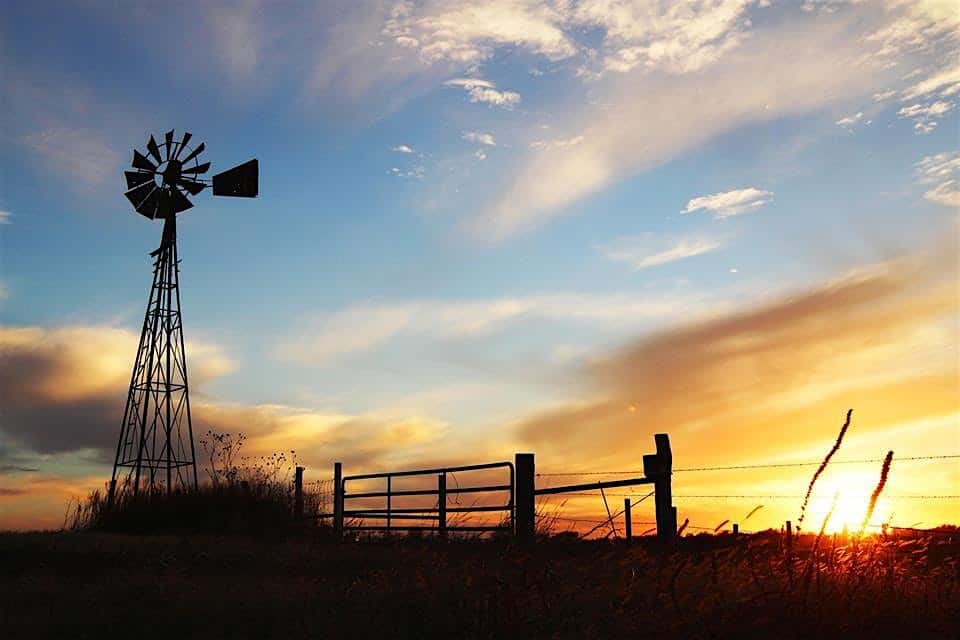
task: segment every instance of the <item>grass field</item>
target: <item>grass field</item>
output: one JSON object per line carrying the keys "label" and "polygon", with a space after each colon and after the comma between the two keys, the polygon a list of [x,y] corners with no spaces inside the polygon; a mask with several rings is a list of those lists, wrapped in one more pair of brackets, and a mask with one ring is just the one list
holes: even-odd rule
{"label": "grass field", "polygon": [[814,536],[804,536],[789,557],[777,535],[685,537],[675,553],[658,553],[644,541],[629,547],[617,542],[546,539],[526,550],[505,541],[386,540],[336,543],[310,534],[283,538],[179,536],[148,537],[86,532],[0,534],[0,627],[4,638],[48,637],[101,638],[121,637],[216,638],[312,637],[329,638],[392,638],[396,637],[521,638],[952,638],[960,627],[960,536],[939,535],[844,544],[828,537],[821,540],[814,562],[810,552]]}

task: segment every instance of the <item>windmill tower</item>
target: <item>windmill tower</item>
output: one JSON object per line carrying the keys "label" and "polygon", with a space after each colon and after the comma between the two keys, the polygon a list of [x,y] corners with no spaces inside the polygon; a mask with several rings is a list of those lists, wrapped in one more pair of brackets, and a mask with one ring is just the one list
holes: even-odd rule
{"label": "windmill tower", "polygon": [[160,246],[150,254],[153,260],[153,278],[118,441],[109,495],[111,501],[117,492],[164,491],[196,489],[198,482],[190,407],[186,356],[180,304],[176,216],[193,206],[188,196],[195,196],[211,185],[214,196],[255,197],[258,193],[258,161],[254,159],[217,175],[209,182],[200,177],[210,169],[210,162],[200,163],[199,158],[206,145],[189,146],[192,134],[185,132],[181,140],[175,141],[172,129],[164,135],[164,142],[158,144],[152,135],[147,144],[147,157],[134,149],[132,171],[125,171],[127,190],[125,195],[137,212],[151,220],[163,219],[163,228]]}

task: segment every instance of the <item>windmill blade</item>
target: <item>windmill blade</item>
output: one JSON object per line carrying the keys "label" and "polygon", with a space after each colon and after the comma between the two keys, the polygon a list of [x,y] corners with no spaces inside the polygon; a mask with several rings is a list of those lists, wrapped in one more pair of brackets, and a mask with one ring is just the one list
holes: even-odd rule
{"label": "windmill blade", "polygon": [[193,207],[193,205],[186,196],[182,193],[176,187],[172,187],[168,193],[166,200],[166,214],[175,215]]}
{"label": "windmill blade", "polygon": [[171,152],[173,140],[174,130],[170,130],[165,134],[166,150],[165,148],[166,156],[166,160],[170,160],[171,156]]}
{"label": "windmill blade", "polygon": [[158,207],[160,205],[163,195],[163,189],[155,187],[139,205],[135,206],[136,211],[137,211],[146,217],[153,219],[157,217]]}
{"label": "windmill blade", "polygon": [[258,193],[259,182],[258,173],[258,160],[254,159],[219,174],[214,175],[212,180],[213,186],[213,194],[219,196],[244,197],[256,197]]}
{"label": "windmill blade", "polygon": [[196,196],[204,189],[206,185],[200,182],[198,182],[181,177],[177,180],[177,184],[187,190],[192,195]]}
{"label": "windmill blade", "polygon": [[175,153],[173,157],[174,159],[178,159],[178,157],[189,141],[192,137],[192,134],[189,132],[184,132],[182,139],[178,145]]}
{"label": "windmill blade", "polygon": [[126,180],[128,189],[132,189],[149,181],[153,182],[153,173],[126,171],[124,173]]}
{"label": "windmill blade", "polygon": [[182,160],[182,164],[185,164],[200,154],[205,148],[205,143],[202,143],[196,147],[189,155]]}
{"label": "windmill blade", "polygon": [[158,146],[155,139],[152,133],[147,144],[148,151],[157,163],[163,162],[162,161]]}
{"label": "windmill blade", "polygon": [[185,174],[190,173],[198,173],[196,174],[205,173],[210,167],[210,161],[190,168],[182,169],[181,173]]}
{"label": "windmill blade", "polygon": [[150,182],[144,183],[139,186],[128,191],[124,194],[128,199],[136,210],[139,206],[156,187],[152,180]]}
{"label": "windmill blade", "polygon": [[133,167],[146,171],[153,172],[157,169],[155,165],[138,151],[134,149],[134,156],[132,164]]}

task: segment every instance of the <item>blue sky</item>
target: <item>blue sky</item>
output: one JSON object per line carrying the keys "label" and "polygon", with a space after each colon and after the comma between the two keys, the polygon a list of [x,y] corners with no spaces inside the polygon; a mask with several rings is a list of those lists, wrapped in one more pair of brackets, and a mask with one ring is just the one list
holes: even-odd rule
{"label": "blue sky", "polygon": [[[134,213],[123,195],[122,171],[151,134],[190,130],[217,172],[256,156],[260,162],[261,196],[252,202],[200,195],[179,222],[184,316],[198,401],[221,411],[267,411],[279,422],[299,416],[364,418],[381,424],[419,422],[434,436],[398,443],[402,462],[428,458],[467,444],[480,454],[518,447],[531,415],[610,394],[590,376],[593,364],[660,333],[749,312],[908,257],[936,254],[956,235],[960,17],[951,2],[753,2],[726,0],[685,3],[610,0],[455,2],[214,3],[14,3],[0,17],[3,110],[0,167],[0,329],[29,330],[72,354],[66,331],[81,328],[117,347],[102,364],[70,360],[71,377],[110,371],[100,392],[122,405],[123,385],[149,284],[148,252],[159,242],[160,226]],[[0,425],[0,445],[55,475],[75,453],[30,439],[23,426]],[[943,329],[936,339],[955,354],[955,304],[918,322]],[[948,411],[939,442],[957,444],[956,413]],[[314,456],[325,465],[337,440],[320,437]],[[103,472],[102,459],[90,453],[85,479]],[[943,355],[925,368],[956,370]],[[956,277],[956,260],[947,260],[939,276]],[[264,448],[284,429],[263,429]]]}

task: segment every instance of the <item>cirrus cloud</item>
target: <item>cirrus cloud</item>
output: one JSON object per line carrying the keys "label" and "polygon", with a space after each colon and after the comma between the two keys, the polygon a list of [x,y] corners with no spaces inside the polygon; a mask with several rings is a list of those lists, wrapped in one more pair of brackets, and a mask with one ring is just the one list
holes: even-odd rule
{"label": "cirrus cloud", "polygon": [[462,138],[467,141],[488,146],[496,146],[496,142],[494,136],[490,133],[485,133],[473,131],[467,131],[463,133]]}
{"label": "cirrus cloud", "polygon": [[917,163],[915,167],[915,173],[919,182],[926,185],[933,185],[933,187],[924,193],[924,199],[951,207],[960,207],[960,152],[953,151],[927,156]]}
{"label": "cirrus cloud", "polygon": [[689,201],[682,213],[686,214],[702,210],[713,214],[716,219],[722,219],[739,215],[746,212],[755,210],[771,201],[772,192],[752,187],[748,187],[694,198]]}
{"label": "cirrus cloud", "polygon": [[651,233],[640,237],[630,238],[622,238],[611,244],[601,249],[602,254],[608,259],[629,264],[636,271],[643,269],[659,266],[692,257],[698,256],[718,250],[723,246],[723,242],[717,239],[693,237],[673,240],[666,247],[662,239],[657,239]]}
{"label": "cirrus cloud", "polygon": [[456,78],[445,81],[445,85],[465,89],[471,103],[485,103],[506,108],[511,108],[520,102],[521,98],[519,93],[512,91],[504,91],[498,90],[493,82],[486,80],[474,78]]}

